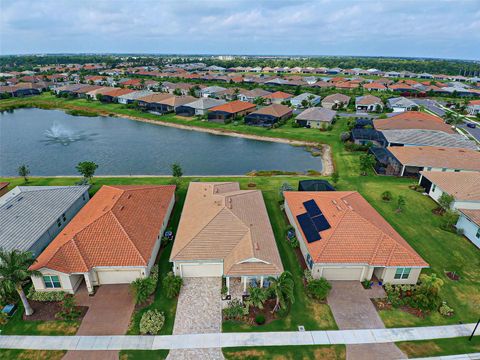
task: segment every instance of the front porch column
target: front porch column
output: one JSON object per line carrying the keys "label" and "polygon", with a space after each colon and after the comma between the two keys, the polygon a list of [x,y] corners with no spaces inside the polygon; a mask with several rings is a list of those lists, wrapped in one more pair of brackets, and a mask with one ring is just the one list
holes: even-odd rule
{"label": "front porch column", "polygon": [[264,278],[264,276],[261,276],[260,281],[260,288],[263,288]]}
{"label": "front porch column", "polygon": [[93,294],[94,292],[94,290],[90,273],[84,273],[85,282],[87,289],[87,290],[89,294]]}
{"label": "front porch column", "polygon": [[243,285],[243,290],[245,294],[247,290],[247,285],[248,277],[244,276],[246,277],[242,277]]}
{"label": "front porch column", "polygon": [[228,277],[226,277],[226,283],[227,291],[227,295],[230,295],[230,278]]}

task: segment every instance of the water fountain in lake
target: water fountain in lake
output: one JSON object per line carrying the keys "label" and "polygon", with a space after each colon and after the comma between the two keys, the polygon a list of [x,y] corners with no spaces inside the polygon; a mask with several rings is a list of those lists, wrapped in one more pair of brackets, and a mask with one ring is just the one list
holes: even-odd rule
{"label": "water fountain in lake", "polygon": [[50,128],[43,133],[47,139],[43,141],[49,144],[61,144],[65,146],[77,141],[88,140],[92,140],[90,139],[97,134],[88,134],[83,131],[75,131],[71,130],[56,122],[55,121]]}

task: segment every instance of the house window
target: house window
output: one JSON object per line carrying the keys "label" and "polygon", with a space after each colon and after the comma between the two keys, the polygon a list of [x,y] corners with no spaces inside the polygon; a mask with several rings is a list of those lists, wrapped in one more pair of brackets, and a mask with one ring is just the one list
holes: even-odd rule
{"label": "house window", "polygon": [[59,217],[57,220],[57,226],[60,227],[61,227],[61,221]]}
{"label": "house window", "polygon": [[476,238],[480,239],[480,229],[479,227],[476,234]]}
{"label": "house window", "polygon": [[62,217],[63,222],[66,222],[66,214],[64,213],[63,212]]}
{"label": "house window", "polygon": [[436,187],[436,186],[434,183],[432,186],[432,191],[435,191]]}
{"label": "house window", "polygon": [[432,169],[432,167],[427,167],[427,171],[431,171]]}
{"label": "house window", "polygon": [[454,172],[460,172],[460,170],[459,169],[455,169]]}
{"label": "house window", "polygon": [[442,172],[446,172],[447,169],[446,168],[442,168],[441,172],[442,170]]}
{"label": "house window", "polygon": [[58,276],[48,275],[42,277],[46,288],[61,288],[61,284]]}
{"label": "house window", "polygon": [[395,279],[408,279],[411,269],[412,268],[397,268],[396,271],[394,278]]}

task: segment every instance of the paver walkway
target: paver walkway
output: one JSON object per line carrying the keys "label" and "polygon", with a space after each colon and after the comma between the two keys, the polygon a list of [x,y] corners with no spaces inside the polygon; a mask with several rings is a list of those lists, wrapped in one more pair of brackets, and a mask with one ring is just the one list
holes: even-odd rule
{"label": "paver walkway", "polygon": [[[94,296],[89,296],[84,283],[75,295],[75,297],[78,305],[89,307],[88,311],[81,323],[76,335],[122,335],[126,333],[134,307],[134,301],[132,296],[129,291],[129,285],[101,285]],[[119,358],[119,351],[68,351],[63,360],[115,360]]]}
{"label": "paver walkway", "polygon": [[[178,300],[175,320],[173,332],[174,335],[191,334],[200,334],[217,333],[221,332],[222,316],[221,291],[222,280],[219,276],[218,278],[184,278],[184,282]],[[198,349],[170,350],[167,360],[183,360],[196,359],[215,360],[224,358],[220,347],[206,349]]]}
{"label": "paver walkway", "polygon": [[[332,289],[327,300],[338,327],[342,330],[355,329],[380,329],[385,327],[370,298],[381,297],[385,296],[383,289],[377,285],[373,288],[368,290],[364,289],[361,283],[357,281],[332,281]],[[402,359],[406,357],[394,343],[384,343],[383,344],[351,345],[346,345],[346,354],[347,360],[365,360]]]}

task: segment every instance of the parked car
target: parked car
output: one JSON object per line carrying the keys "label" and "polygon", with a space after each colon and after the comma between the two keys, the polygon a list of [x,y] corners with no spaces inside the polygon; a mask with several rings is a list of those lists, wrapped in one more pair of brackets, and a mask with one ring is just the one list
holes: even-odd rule
{"label": "parked car", "polygon": [[467,122],[467,127],[472,128],[476,128],[476,124],[474,123],[469,122],[468,124]]}

